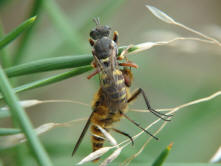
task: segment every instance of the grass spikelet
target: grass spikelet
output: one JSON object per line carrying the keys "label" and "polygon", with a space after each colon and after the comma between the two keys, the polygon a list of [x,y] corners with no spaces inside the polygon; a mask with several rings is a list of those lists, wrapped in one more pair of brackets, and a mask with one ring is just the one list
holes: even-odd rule
{"label": "grass spikelet", "polygon": [[97,158],[98,158],[107,152],[114,147],[104,147],[91,153],[80,161],[78,164],[79,165],[81,165],[87,162],[89,162],[95,160]]}
{"label": "grass spikelet", "polygon": [[97,126],[99,129],[109,141],[111,144],[111,145],[116,146],[118,144],[114,137],[112,136],[111,135],[111,134],[106,131],[106,130],[101,127],[97,125]]}
{"label": "grass spikelet", "polygon": [[99,165],[102,166],[106,166],[114,160],[120,155],[121,151],[123,148],[124,147],[119,147],[121,148],[118,148],[107,158]]}

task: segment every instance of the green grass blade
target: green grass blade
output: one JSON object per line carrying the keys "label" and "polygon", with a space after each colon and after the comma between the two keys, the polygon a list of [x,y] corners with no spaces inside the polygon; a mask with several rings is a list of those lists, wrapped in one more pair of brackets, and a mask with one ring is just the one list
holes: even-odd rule
{"label": "green grass blade", "polygon": [[52,76],[48,78],[40,80],[27,84],[24,85],[16,88],[15,89],[16,92],[20,92],[28,90],[35,88],[36,88],[48,85],[64,80],[72,77],[75,76],[79,75],[92,69],[92,67],[90,66],[83,66],[85,67],[81,67],[74,69],[70,70],[72,71],[65,72],[61,74],[58,74],[54,76]]}
{"label": "green grass blade", "polygon": [[88,48],[88,45],[85,45],[86,42],[85,41],[75,28],[71,25],[69,20],[68,19],[59,7],[54,0],[48,0],[44,1],[44,7],[48,13],[56,28],[61,32],[62,36],[69,41],[71,48],[72,46],[74,50],[79,53],[82,53],[82,50],[84,50]]}
{"label": "green grass blade", "polygon": [[36,16],[32,17],[27,20],[21,24],[16,28],[15,29],[5,36],[1,38],[0,39],[0,49],[1,49],[7,45],[15,39],[23,32],[29,28],[35,21],[36,20]]}
{"label": "green grass blade", "polygon": [[79,56],[69,56],[50,58],[44,59],[19,65],[6,69],[6,73],[8,76],[9,77],[13,77],[27,74],[31,74],[40,72],[44,72],[54,70],[71,68],[89,65],[92,60],[93,57],[90,55],[83,55]]}
{"label": "green grass blade", "polygon": [[0,128],[0,136],[4,136],[16,134],[21,133],[21,130],[20,129],[10,128]]}
{"label": "green grass blade", "polygon": [[[10,61],[10,56],[9,56],[7,51],[6,48],[2,48],[0,51],[0,60],[1,64],[3,67],[4,68],[11,66],[10,65],[11,59]],[[4,36],[4,32],[3,27],[1,21],[0,22],[0,38]]]}
{"label": "green grass blade", "polygon": [[171,149],[173,144],[171,143],[170,145],[165,148],[167,149],[164,149],[156,159],[152,165],[153,166],[162,166],[162,165],[166,159]]}
{"label": "green grass blade", "polygon": [[165,163],[164,166],[220,166],[220,164],[216,164],[206,163],[198,163],[195,162],[191,163]]}
{"label": "green grass blade", "polygon": [[[19,63],[24,59],[24,55],[26,55],[24,53],[26,48],[31,35],[33,31],[34,25],[35,25],[37,20],[32,24],[32,25],[23,35],[18,47],[17,51],[15,52],[14,59],[14,64],[18,64]],[[29,17],[38,16],[39,18],[39,15],[42,5],[43,0],[35,0],[33,4],[32,10],[30,12]]]}
{"label": "green grass blade", "polygon": [[1,91],[6,103],[7,103],[12,115],[21,128],[25,135],[26,136],[31,148],[32,149],[37,160],[40,166],[52,166],[52,164],[46,152],[42,146],[34,130],[30,121],[25,112],[21,106],[18,101],[19,101],[6,76],[2,68],[0,66],[0,87]]}
{"label": "green grass blade", "polygon": [[[77,67],[89,65],[93,59],[94,58],[90,55],[81,55],[77,56],[67,56],[51,58],[44,59],[26,63],[8,68],[5,70],[8,77],[14,77],[29,74],[37,73],[41,72],[45,72],[55,70],[64,69]],[[138,49],[139,48],[135,45],[129,49],[128,52],[128,53],[132,53]],[[122,46],[124,47],[119,47],[119,53],[118,55],[125,49],[129,46]]]}
{"label": "green grass blade", "polygon": [[[35,73],[51,71],[54,70],[71,68],[89,65],[93,59],[94,58],[90,55],[80,55],[78,56],[67,56],[51,58],[44,59],[26,63],[8,68],[5,70],[8,77],[12,77]],[[138,49],[139,48],[135,45],[129,49],[128,52],[131,53],[132,53]],[[119,53],[118,55],[125,49],[129,46],[122,46],[124,47],[119,47]]]}
{"label": "green grass blade", "polygon": [[[17,87],[14,89],[16,93],[22,92],[28,90],[36,88],[41,87],[55,83],[72,77],[75,76],[79,75],[88,71],[92,69],[92,67],[90,66],[84,66],[82,67],[77,68],[70,70],[70,71],[55,75],[56,76],[52,76],[48,78],[43,79],[30,83]],[[2,96],[0,96],[0,99],[2,99]]]}

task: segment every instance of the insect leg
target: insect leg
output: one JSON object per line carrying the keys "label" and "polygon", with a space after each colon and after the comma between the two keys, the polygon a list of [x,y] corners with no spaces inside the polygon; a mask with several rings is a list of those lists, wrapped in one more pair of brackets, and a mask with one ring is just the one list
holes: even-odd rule
{"label": "insect leg", "polygon": [[101,71],[99,69],[98,70],[97,68],[94,72],[93,70],[93,74],[92,72],[88,77],[87,75],[87,79],[90,79]]}
{"label": "insect leg", "polygon": [[138,123],[131,119],[125,114],[121,111],[119,112],[127,119],[139,128],[145,132],[149,135],[153,137],[153,138],[157,140],[160,139],[156,137],[152,134],[139,125]]}
{"label": "insect leg", "polygon": [[92,112],[88,120],[87,121],[87,122],[77,142],[78,143],[76,143],[72,153],[72,157],[74,155],[78,148],[82,140],[86,133],[86,132],[88,129],[89,128],[91,119],[93,115],[93,112]]}
{"label": "insect leg", "polygon": [[117,31],[114,31],[113,37],[113,41],[116,43],[118,43],[118,41],[119,35]]}
{"label": "insect leg", "polygon": [[168,117],[173,116],[171,115],[167,115],[157,111],[152,108],[151,107],[146,95],[144,91],[140,88],[136,90],[128,100],[128,104],[129,103],[135,99],[139,94],[143,94],[142,95],[145,101],[147,107],[149,111],[155,115],[156,116],[166,121],[171,121],[169,120],[164,118],[160,116],[160,115]]}
{"label": "insect leg", "polygon": [[125,63],[119,63],[120,66],[129,67],[130,67],[138,68],[138,65],[130,61],[129,61]]}
{"label": "insect leg", "polygon": [[93,47],[95,42],[94,41],[93,39],[89,38],[89,42],[92,47]]}
{"label": "insect leg", "polygon": [[123,135],[127,137],[131,140],[132,145],[134,145],[134,142],[132,137],[128,134],[124,132],[114,128],[110,128],[113,130],[118,133]]}

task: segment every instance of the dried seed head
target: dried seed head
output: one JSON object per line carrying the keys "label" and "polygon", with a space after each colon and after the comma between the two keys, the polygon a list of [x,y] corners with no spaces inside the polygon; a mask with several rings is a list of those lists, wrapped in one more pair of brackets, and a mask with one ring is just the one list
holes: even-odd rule
{"label": "dried seed head", "polygon": [[114,160],[120,155],[121,151],[123,148],[122,147],[117,149],[111,154],[111,155],[100,164],[100,166],[105,166],[112,162]]}
{"label": "dried seed head", "polygon": [[106,130],[101,127],[97,125],[96,125],[98,128],[104,135],[109,141],[111,144],[111,145],[116,146],[118,144],[114,137],[112,136],[111,135],[111,134],[106,131]]}
{"label": "dried seed head", "polygon": [[98,158],[107,152],[114,147],[104,147],[91,153],[80,161],[78,164],[79,165],[84,164],[84,163],[92,161]]}

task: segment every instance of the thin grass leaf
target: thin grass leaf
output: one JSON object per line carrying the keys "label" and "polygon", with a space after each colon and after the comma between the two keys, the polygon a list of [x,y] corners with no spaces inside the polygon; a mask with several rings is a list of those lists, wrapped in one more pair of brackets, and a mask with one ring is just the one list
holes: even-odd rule
{"label": "thin grass leaf", "polygon": [[[11,59],[10,61],[10,56],[9,56],[7,51],[6,48],[2,48],[1,50],[0,48],[0,61],[4,69],[5,68],[10,66]],[[3,27],[0,19],[0,37],[1,39],[4,35],[4,32]]]}
{"label": "thin grass leaf", "polygon": [[32,127],[32,125],[29,119],[21,106],[18,101],[19,101],[12,88],[4,72],[0,65],[0,88],[5,100],[5,101],[8,105],[11,111],[12,116],[18,121],[15,122],[17,122],[26,136],[30,144],[30,148],[32,149],[35,156],[40,166],[52,166],[52,164],[46,152],[42,146],[35,132]]}
{"label": "thin grass leaf", "polygon": [[109,164],[119,156],[123,148],[122,146],[121,148],[117,148],[111,155],[100,164],[100,166],[107,166]]}
{"label": "thin grass leaf", "polygon": [[8,77],[12,77],[35,73],[51,71],[54,70],[71,68],[89,65],[92,60],[93,57],[89,55],[81,55],[79,56],[67,56],[51,58],[44,59],[38,60],[32,62],[26,63],[8,68],[7,70],[6,68],[6,73]]}
{"label": "thin grass leaf", "polygon": [[[1,0],[0,3],[0,9],[4,7],[4,5],[5,5],[13,0]],[[0,163],[2,164],[1,161]]]}
{"label": "thin grass leaf", "polygon": [[152,165],[153,166],[162,166],[162,165],[165,161],[172,147],[173,143],[170,144],[170,145],[165,148],[167,149],[164,149],[161,153],[156,159]]}
{"label": "thin grass leaf", "polygon": [[[34,26],[37,22],[37,20],[36,20],[27,31],[23,34],[22,38],[19,43],[17,50],[16,52],[15,50],[14,60],[14,64],[18,64],[19,63],[24,59],[25,51],[26,48],[28,44],[29,38],[30,40],[31,35],[33,32],[33,30],[35,26]],[[30,13],[28,17],[38,16],[39,17],[42,6],[42,2],[45,0],[34,0],[33,5],[31,9]]]}
{"label": "thin grass leaf", "polygon": [[59,7],[54,0],[47,0],[45,1],[44,1],[43,5],[54,24],[57,29],[61,32],[62,36],[63,37],[69,41],[70,45],[76,52],[81,53],[82,53],[82,50],[84,50],[88,48],[84,41],[82,37],[74,27],[74,26],[71,25],[69,20],[68,19]]}
{"label": "thin grass leaf", "polygon": [[21,132],[21,130],[20,129],[10,128],[0,128],[0,136],[3,136],[17,134]]}
{"label": "thin grass leaf", "polygon": [[[66,72],[53,76],[30,83],[14,88],[15,92],[17,93],[32,89],[45,86],[48,85],[64,80],[72,77],[75,76],[79,75],[92,69],[92,67],[90,66],[85,66],[77,68],[76,68]],[[2,99],[2,96],[0,96],[0,99]]]}
{"label": "thin grass leaf", "polygon": [[[25,100],[23,101],[19,101],[20,105],[24,108],[27,108],[38,104],[43,103],[41,101],[37,100]],[[0,110],[0,119],[8,117],[11,115],[9,111],[9,109],[6,105],[5,107],[1,107]]]}
{"label": "thin grass leaf", "polygon": [[91,153],[80,161],[77,165],[81,165],[87,162],[93,161],[94,160],[98,158],[107,152],[114,147],[104,147],[102,148],[101,148],[97,150],[96,151]]}
{"label": "thin grass leaf", "polygon": [[167,14],[156,8],[152,6],[146,5],[146,6],[150,11],[151,13],[161,20],[167,23],[172,24],[176,23],[176,21],[172,18],[167,15]]}
{"label": "thin grass leaf", "polygon": [[[26,63],[8,68],[6,70],[8,77],[12,77],[41,72],[45,72],[55,70],[64,69],[83,66],[88,65],[90,64],[93,58],[91,55],[81,55],[77,56],[67,56],[51,58],[44,59]],[[133,54],[137,53],[142,52],[156,46],[160,46],[167,45],[171,44],[177,41],[184,40],[190,40],[208,43],[210,44],[214,42],[197,38],[191,38],[179,37],[171,40],[165,41],[153,42],[149,42],[141,43],[136,45],[132,45],[128,50],[127,54]],[[119,47],[119,51],[118,55],[120,55],[122,51],[123,51],[129,47],[127,46],[121,46],[123,47]]]}
{"label": "thin grass leaf", "polygon": [[5,36],[1,38],[0,39],[0,49],[1,49],[6,46],[15,39],[22,33],[29,28],[30,28],[30,27],[35,21],[36,20],[36,16],[35,16],[33,17],[32,17],[27,20],[21,24],[16,28]]}

